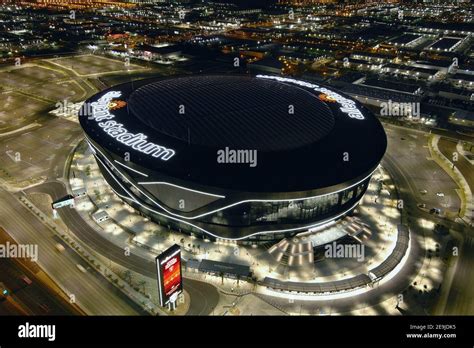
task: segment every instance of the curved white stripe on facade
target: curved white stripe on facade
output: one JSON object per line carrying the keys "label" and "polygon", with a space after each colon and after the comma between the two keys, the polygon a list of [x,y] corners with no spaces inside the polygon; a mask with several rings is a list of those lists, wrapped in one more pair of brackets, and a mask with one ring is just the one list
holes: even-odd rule
{"label": "curved white stripe on facade", "polygon": [[[152,198],[138,187],[131,181],[124,177],[127,181],[130,184],[141,193],[157,206],[165,211],[169,214],[179,217],[183,219],[192,220],[224,210],[229,208],[243,203],[256,202],[288,202],[298,200],[304,200],[327,196],[336,193],[347,190],[358,185],[370,177],[371,177],[377,168],[372,171],[372,172],[362,179],[354,184],[344,188],[324,194],[301,198],[283,199],[265,199],[267,200],[259,199],[252,199],[240,201],[215,210],[204,213],[199,215],[188,217],[177,214],[170,211],[158,203]],[[102,154],[111,166],[116,170],[121,173],[121,171],[109,161],[102,151],[93,145],[89,141],[89,144]]]}
{"label": "curved white stripe on facade", "polygon": [[191,226],[199,230],[216,238],[226,240],[231,240],[235,241],[247,239],[253,236],[265,234],[270,234],[295,231],[308,229],[316,227],[327,223],[333,221],[342,216],[346,214],[350,211],[356,207],[359,201],[355,203],[352,207],[341,213],[335,216],[325,220],[318,222],[314,224],[294,228],[278,230],[265,231],[261,231],[250,234],[243,237],[235,238],[229,238],[216,235],[211,232],[204,229],[191,223],[162,213],[148,207],[135,199],[131,193],[122,185],[112,172],[108,169],[106,164],[98,157],[96,155],[96,158],[103,166],[111,176],[119,185],[130,197],[123,196],[111,187],[112,191],[120,197],[124,199],[129,200],[154,213],[160,215],[169,219],[175,220],[186,224]]}
{"label": "curved white stripe on facade", "polygon": [[178,185],[166,182],[161,181],[157,181],[155,182],[138,182],[139,185],[145,185],[160,184],[167,185],[179,188],[185,190],[201,194],[219,198],[225,198],[225,196],[221,195],[214,194],[196,190],[188,188]]}

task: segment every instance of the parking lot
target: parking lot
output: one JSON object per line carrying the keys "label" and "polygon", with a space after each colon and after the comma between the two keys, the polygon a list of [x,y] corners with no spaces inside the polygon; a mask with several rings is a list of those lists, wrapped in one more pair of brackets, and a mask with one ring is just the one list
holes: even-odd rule
{"label": "parking lot", "polygon": [[0,70],[0,84],[5,90],[12,89],[18,89],[40,84],[41,85],[48,81],[55,81],[67,77],[64,73],[35,65],[25,64],[17,67],[13,65],[11,68]]}
{"label": "parking lot", "polygon": [[42,100],[34,98],[15,92],[6,92],[0,94],[0,100],[2,101],[0,104],[0,132],[4,129],[22,124],[28,120],[33,116],[43,111],[48,111],[48,104]]}
{"label": "parking lot", "polygon": [[93,75],[113,72],[118,71],[128,71],[144,69],[143,67],[132,64],[126,65],[125,59],[122,61],[94,55],[82,55],[80,56],[57,58],[48,61],[51,62],[64,68],[73,70],[80,76]]}

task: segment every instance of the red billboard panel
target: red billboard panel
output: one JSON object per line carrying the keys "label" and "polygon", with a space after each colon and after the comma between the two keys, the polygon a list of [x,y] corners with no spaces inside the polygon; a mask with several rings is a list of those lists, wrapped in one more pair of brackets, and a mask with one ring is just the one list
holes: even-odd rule
{"label": "red billboard panel", "polygon": [[182,283],[181,253],[180,247],[175,244],[157,257],[156,262],[158,274],[158,282],[160,297],[160,302],[161,306],[166,306],[170,301],[172,302],[176,300],[177,296],[181,293],[183,288]]}

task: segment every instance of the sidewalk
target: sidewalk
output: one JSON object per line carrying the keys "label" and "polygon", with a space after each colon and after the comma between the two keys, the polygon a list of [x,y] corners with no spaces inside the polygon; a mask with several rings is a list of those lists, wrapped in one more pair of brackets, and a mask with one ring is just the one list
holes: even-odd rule
{"label": "sidewalk", "polygon": [[[308,273],[297,266],[281,265],[276,253],[270,253],[268,247],[239,245],[231,241],[219,241],[214,243],[170,230],[165,226],[153,222],[137,213],[114,194],[103,178],[93,158],[88,150],[81,149],[74,157],[72,167],[76,174],[75,178],[70,178],[71,188],[85,187],[89,195],[80,199],[76,208],[87,223],[103,236],[116,245],[133,248],[133,252],[148,258],[152,258],[174,244],[181,244],[183,259],[209,259],[223,262],[248,265],[259,280],[269,276],[285,280],[321,282],[347,278],[355,274],[367,273],[368,267],[373,268],[380,264],[391,252],[395,244],[394,233],[399,214],[396,205],[389,192],[394,190],[390,185],[385,187],[382,194],[376,194],[376,179],[389,181],[389,177],[382,168],[374,174],[374,179],[359,207],[364,220],[370,225],[372,236],[366,244],[368,262],[356,263],[340,259],[326,261],[332,265],[319,264],[317,270],[314,266]],[[99,209],[107,212],[109,219],[99,224],[92,220],[91,215]],[[348,224],[336,224],[328,229],[344,230]],[[318,236],[322,233],[314,232]]]}
{"label": "sidewalk", "polygon": [[440,137],[439,135],[431,135],[429,142],[429,149],[431,156],[436,163],[453,179],[460,189],[458,193],[459,193],[461,200],[461,210],[458,216],[464,221],[468,220],[470,225],[472,223],[474,207],[472,191],[463,175],[455,165],[441,153],[438,147],[438,144]]}
{"label": "sidewalk", "polygon": [[60,230],[55,222],[25,197],[23,195],[20,199],[21,203],[36,214],[38,218],[58,236],[62,241],[70,246],[84,260],[93,268],[112,284],[147,311],[154,316],[158,313],[166,315],[166,313],[162,311],[141,293],[133,289],[131,285],[123,281],[119,280],[115,272],[105,265],[105,263],[96,256],[94,252],[84,245],[71,234]]}
{"label": "sidewalk", "polygon": [[[474,166],[474,155],[472,152],[468,151],[463,148],[463,142],[461,141],[459,141],[456,146],[456,148],[457,152],[461,154],[465,159],[467,161],[472,165]],[[472,148],[473,145],[469,146]],[[473,158],[471,158],[467,157],[469,156]]]}

